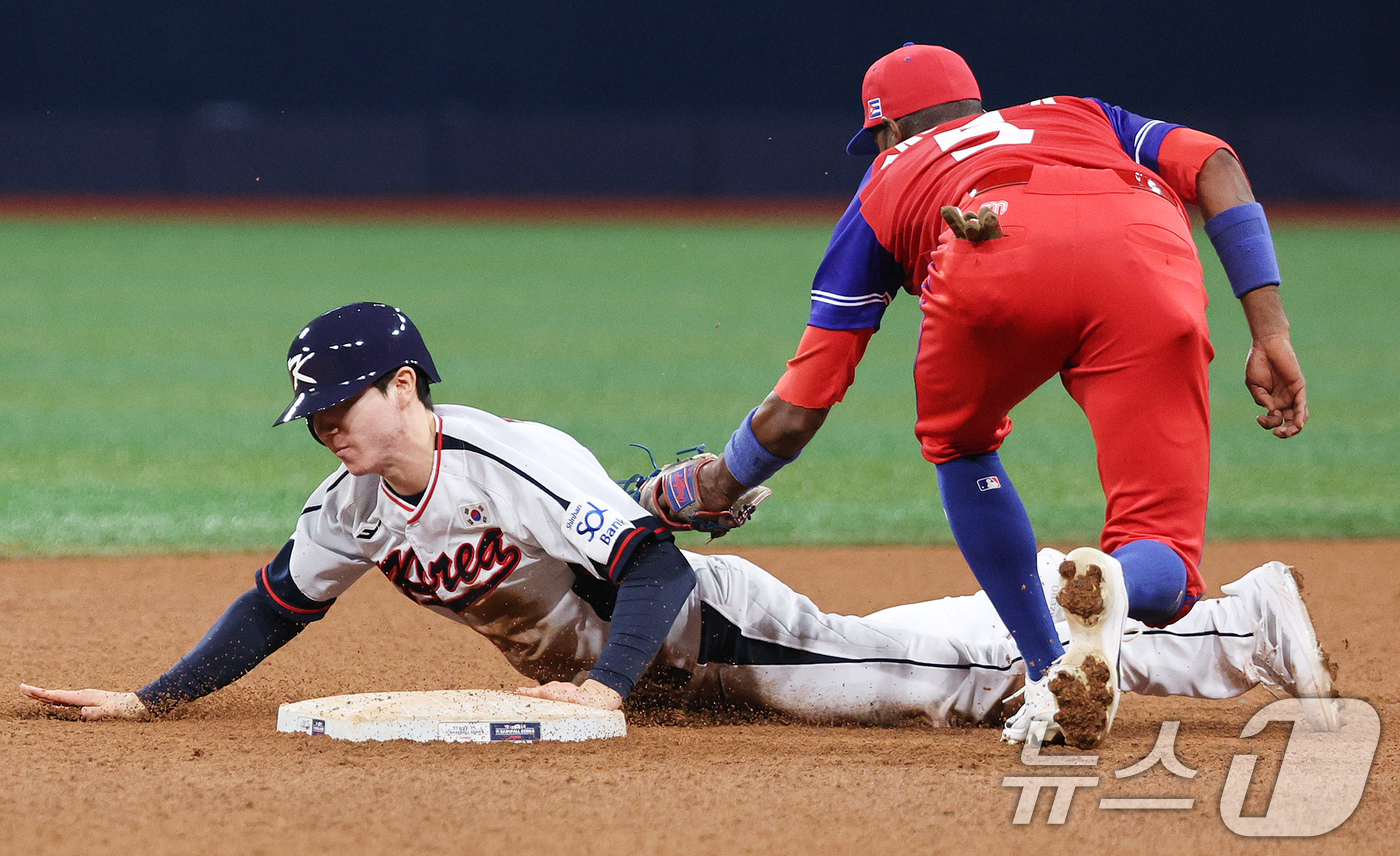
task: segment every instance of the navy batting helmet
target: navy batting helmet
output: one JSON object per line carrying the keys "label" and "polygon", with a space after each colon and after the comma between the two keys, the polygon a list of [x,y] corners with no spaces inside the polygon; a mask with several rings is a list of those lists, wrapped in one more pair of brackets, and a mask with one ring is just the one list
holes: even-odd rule
{"label": "navy batting helmet", "polygon": [[399,309],[380,303],[361,302],[334,309],[312,320],[293,341],[288,353],[288,366],[295,398],[273,425],[278,425],[309,416],[350,399],[383,375],[404,366],[420,368],[433,382],[441,381],[417,327]]}

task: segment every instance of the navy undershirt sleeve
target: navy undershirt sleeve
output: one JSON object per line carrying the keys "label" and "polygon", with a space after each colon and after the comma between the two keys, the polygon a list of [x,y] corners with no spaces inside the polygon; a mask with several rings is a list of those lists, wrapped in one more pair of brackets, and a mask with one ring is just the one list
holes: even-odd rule
{"label": "navy undershirt sleeve", "polygon": [[612,614],[608,639],[596,663],[589,676],[613,689],[625,699],[654,659],[696,582],[694,572],[668,532],[659,534],[638,549],[623,572]]}
{"label": "navy undershirt sleeve", "polygon": [[152,712],[159,714],[228,685],[242,676],[301,632],[307,623],[288,618],[278,612],[270,598],[257,587],[237,598],[198,644],[167,672],[135,693]]}

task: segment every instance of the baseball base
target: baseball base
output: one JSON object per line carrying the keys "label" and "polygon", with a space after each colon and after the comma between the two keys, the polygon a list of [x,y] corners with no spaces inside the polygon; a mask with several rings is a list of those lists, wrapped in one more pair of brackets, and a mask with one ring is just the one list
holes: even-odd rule
{"label": "baseball base", "polygon": [[357,742],[399,740],[475,743],[556,741],[569,742],[626,736],[625,718],[621,711],[603,711],[569,703],[536,699],[498,690],[442,690],[341,695],[286,704],[279,708],[277,730],[282,732],[318,735]]}

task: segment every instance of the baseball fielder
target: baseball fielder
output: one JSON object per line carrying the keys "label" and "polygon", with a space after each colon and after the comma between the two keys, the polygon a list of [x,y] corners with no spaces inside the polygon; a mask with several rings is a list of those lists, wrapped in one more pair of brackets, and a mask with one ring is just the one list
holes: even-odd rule
{"label": "baseball fielder", "polygon": [[[847,152],[876,156],[815,274],[808,328],[773,393],[741,423],[720,460],[701,459],[661,480],[645,504],[680,525],[705,509],[721,509],[795,459],[854,380],[855,369],[887,306],[902,289],[917,295],[924,316],[915,368],[918,409],[916,429],[926,459],[937,465],[940,493],[956,542],[1024,654],[1031,683],[1024,708],[1003,733],[1008,742],[1023,742],[1034,720],[1050,725],[1067,697],[1078,709],[1062,718],[1088,724],[1066,739],[1090,747],[1107,733],[1117,706],[1117,641],[1126,615],[1162,627],[1185,616],[1206,586],[1199,573],[1208,495],[1209,432],[1207,299],[1184,203],[1196,203],[1254,336],[1245,382],[1264,412],[1257,421],[1280,437],[1293,437],[1307,421],[1305,385],[1279,297],[1280,277],[1268,225],[1232,148],[1211,135],[1141,116],[1094,99],[1056,96],[986,113],[976,79],[961,57],[943,47],[909,44],[872,64],[863,83],[864,125]],[[1091,422],[1108,510],[1099,548],[1082,548],[1067,556],[1073,581],[1063,601],[1077,632],[1067,653],[1055,631],[1036,573],[1036,541],[1031,524],[997,452],[1011,430],[1010,409],[1056,374]]]}
{"label": "baseball fielder", "polygon": [[[752,704],[809,720],[883,723],[917,718],[935,725],[985,721],[996,715],[1024,672],[1015,645],[984,594],[898,607],[864,618],[828,614],[756,566],[738,557],[686,554],[573,438],[541,424],[508,420],[468,407],[432,405],[426,383],[438,378],[430,355],[408,317],[390,306],[363,303],[342,307],[313,320],[294,340],[288,359],[296,398],[277,422],[308,418],[311,433],[343,462],[308,499],[290,540],[190,653],[166,673],[135,693],[22,689],[30,698],[79,708],[90,719],[158,714],[234,681],[329,610],[340,593],[373,568],[414,601],[486,636],[521,674],[543,684],[520,692],[615,710],[652,664],[685,673],[682,702]],[[1326,697],[1331,681],[1291,573],[1275,562],[1247,574],[1228,598],[1209,601],[1170,631],[1151,631],[1124,647],[1125,686],[1139,691],[1227,698],[1261,682],[1295,695]],[[1046,550],[1040,566],[1053,585],[1064,557]]]}

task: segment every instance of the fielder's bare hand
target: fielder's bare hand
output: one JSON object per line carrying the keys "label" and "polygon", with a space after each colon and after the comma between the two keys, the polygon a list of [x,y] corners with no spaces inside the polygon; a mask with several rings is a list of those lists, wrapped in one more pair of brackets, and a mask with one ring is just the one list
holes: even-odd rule
{"label": "fielder's bare hand", "polygon": [[1296,354],[1287,335],[1276,335],[1253,341],[1247,361],[1245,375],[1246,384],[1254,401],[1267,411],[1256,418],[1260,426],[1273,432],[1277,437],[1288,438],[1297,435],[1306,424],[1309,415],[1306,398],[1306,381]]}
{"label": "fielder's bare hand", "polygon": [[145,705],[133,692],[115,692],[96,689],[70,690],[51,690],[20,684],[20,691],[29,698],[61,708],[76,708],[83,719],[95,721],[109,719],[134,720],[148,718],[149,712]]}
{"label": "fielder's bare hand", "polygon": [[549,700],[567,702],[604,710],[620,710],[623,702],[621,695],[611,688],[595,680],[589,679],[581,685],[575,685],[569,682],[555,681],[536,687],[523,687],[516,691],[522,695]]}
{"label": "fielder's bare hand", "polygon": [[1245,381],[1253,400],[1267,412],[1257,417],[1258,424],[1281,438],[1288,438],[1300,433],[1307,421],[1306,383],[1298,358],[1290,341],[1290,325],[1283,309],[1278,285],[1269,285],[1246,292],[1240,300],[1252,336],[1252,345],[1246,362]]}

